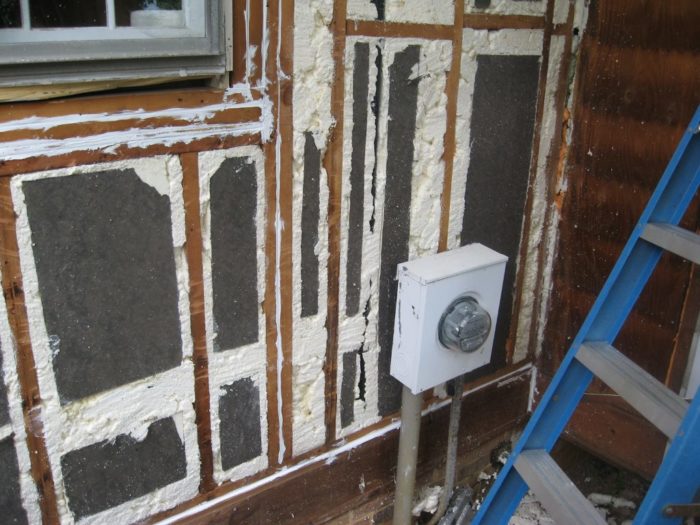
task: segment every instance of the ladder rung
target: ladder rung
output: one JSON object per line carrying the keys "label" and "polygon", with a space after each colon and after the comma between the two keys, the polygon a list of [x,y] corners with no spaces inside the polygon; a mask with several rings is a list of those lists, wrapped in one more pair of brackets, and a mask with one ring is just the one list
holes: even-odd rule
{"label": "ladder rung", "polygon": [[663,223],[648,223],[641,234],[641,238],[661,248],[674,253],[696,264],[700,264],[700,236],[683,228],[674,225]]}
{"label": "ladder rung", "polygon": [[576,487],[546,451],[538,449],[523,451],[517,458],[514,465],[517,471],[551,516],[555,523],[567,524],[596,525],[606,525],[606,522],[601,515]]}
{"label": "ladder rung", "polygon": [[671,439],[675,436],[681,421],[687,409],[687,402],[667,388],[652,376],[610,345],[604,342],[587,342],[580,346],[576,356],[577,360],[619,394],[633,407]]}

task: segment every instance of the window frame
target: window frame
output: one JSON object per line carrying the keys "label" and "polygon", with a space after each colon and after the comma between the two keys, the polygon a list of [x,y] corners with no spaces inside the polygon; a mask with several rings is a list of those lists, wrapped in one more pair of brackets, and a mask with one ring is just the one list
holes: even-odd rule
{"label": "window frame", "polygon": [[[221,75],[227,70],[227,49],[225,20],[226,11],[221,0],[183,0],[183,10],[188,20],[193,13],[196,26],[188,28],[163,28],[99,27],[56,29],[36,29],[33,36],[25,29],[0,29],[0,87],[13,87],[54,84],[148,79],[201,77]],[[23,35],[32,37],[18,42],[8,42],[8,37]],[[56,40],[45,39],[49,34],[56,34]],[[101,31],[107,38],[95,39]]]}

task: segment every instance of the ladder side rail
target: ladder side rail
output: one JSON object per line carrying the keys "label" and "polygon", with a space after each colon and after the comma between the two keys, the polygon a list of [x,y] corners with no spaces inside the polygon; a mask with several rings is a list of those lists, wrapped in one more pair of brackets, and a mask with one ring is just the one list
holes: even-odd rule
{"label": "ladder side rail", "polygon": [[[527,489],[527,485],[513,468],[514,460],[524,450],[541,448],[550,451],[572,415],[593,377],[592,373],[575,360],[576,353],[583,342],[589,340],[604,340],[612,344],[652,272],[662,253],[661,249],[645,242],[638,242],[641,234],[652,214],[667,222],[680,220],[698,186],[697,170],[682,169],[689,167],[689,161],[700,157],[700,137],[696,134],[700,126],[700,106],[685,133],[605,284],[549,386],[532,415],[510,457],[482,504],[472,523],[476,525],[483,523],[506,524]],[[684,162],[684,155],[691,144],[690,160]],[[655,214],[659,202],[663,204]],[[668,187],[670,196],[664,195]]]}
{"label": "ladder side rail", "polygon": [[665,457],[638,511],[634,521],[634,525],[681,524],[682,518],[667,518],[663,513],[664,506],[669,504],[687,503],[694,502],[700,488],[700,452],[697,447],[700,439],[700,392],[693,400],[679,429],[669,448]]}
{"label": "ladder side rail", "polygon": [[[558,370],[508,459],[485,498],[471,525],[487,525],[506,524],[529,488],[514,467],[514,462],[523,450],[541,448],[551,451],[554,444],[593,378],[593,374],[578,361],[574,360],[575,352],[568,352],[565,360]],[[549,432],[552,438],[546,442],[546,446],[531,446],[528,438],[538,433],[547,438]],[[545,406],[549,403],[550,410],[543,414]],[[550,409],[556,405],[556,413]]]}

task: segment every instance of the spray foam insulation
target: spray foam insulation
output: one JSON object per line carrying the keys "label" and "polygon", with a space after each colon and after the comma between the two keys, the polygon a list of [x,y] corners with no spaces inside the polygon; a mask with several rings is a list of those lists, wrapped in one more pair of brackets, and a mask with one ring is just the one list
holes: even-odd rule
{"label": "spray foam insulation", "polygon": [[302,0],[295,2],[294,17],[293,158],[293,170],[292,225],[279,225],[283,228],[292,227],[293,244],[292,277],[293,282],[292,299],[293,330],[292,367],[292,431],[292,447],[294,456],[322,445],[325,441],[324,365],[327,339],[326,320],[328,288],[327,282],[328,240],[327,216],[328,204],[328,176],[322,162],[328,148],[328,138],[333,122],[330,108],[331,92],[335,66],[332,57],[333,37],[330,28],[333,12],[333,2],[329,0]]}
{"label": "spray foam insulation", "polygon": [[267,409],[265,325],[262,306],[265,290],[264,270],[265,266],[264,226],[265,216],[263,157],[259,147],[247,146],[226,150],[201,153],[198,160],[199,170],[200,204],[203,244],[203,268],[210,397],[210,410],[215,481],[222,482],[254,474],[267,466]]}
{"label": "spray foam insulation", "polygon": [[423,0],[348,0],[347,7],[347,15],[349,19],[360,20],[376,20],[403,23],[448,24],[452,24],[454,19],[454,0],[437,0],[430,2]]}
{"label": "spray foam insulation", "polygon": [[337,424],[341,435],[347,435],[398,409],[400,386],[388,374],[393,329],[396,292],[395,271],[397,263],[437,251],[444,166],[442,159],[445,128],[445,84],[451,58],[451,43],[409,39],[372,39],[354,37],[348,39],[346,47],[343,172],[343,198],[341,204],[341,251],[338,371],[340,390]]}
{"label": "spray foam insulation", "polygon": [[43,401],[41,417],[62,523],[132,522],[195,496],[199,481],[199,455],[195,428],[192,347],[189,326],[188,274],[184,250],[184,216],[181,167],[175,157],[153,158],[93,165],[15,176],[11,186],[17,221],[17,233],[31,339]]}

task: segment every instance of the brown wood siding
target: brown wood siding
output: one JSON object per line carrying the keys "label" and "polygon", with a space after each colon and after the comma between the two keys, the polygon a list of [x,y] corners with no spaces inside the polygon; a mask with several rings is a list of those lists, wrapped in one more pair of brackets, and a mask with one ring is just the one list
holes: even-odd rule
{"label": "brown wood siding", "polygon": [[[580,52],[573,115],[573,133],[566,174],[567,188],[561,211],[560,233],[553,275],[553,292],[540,362],[542,373],[551,378],[605,281],[700,100],[700,43],[696,37],[700,18],[700,5],[697,1],[653,2],[634,0],[592,0]],[[661,381],[667,377],[689,283],[691,264],[665,254],[617,340],[615,345]],[[654,473],[660,454],[649,461],[648,451],[663,447],[663,439],[629,409],[611,405],[608,391],[595,382],[567,431],[571,439],[610,460],[648,476]],[[687,212],[683,225],[692,229],[697,226],[697,204]],[[637,439],[640,446],[627,446]]]}

